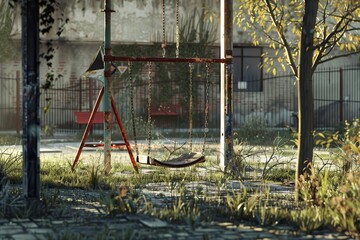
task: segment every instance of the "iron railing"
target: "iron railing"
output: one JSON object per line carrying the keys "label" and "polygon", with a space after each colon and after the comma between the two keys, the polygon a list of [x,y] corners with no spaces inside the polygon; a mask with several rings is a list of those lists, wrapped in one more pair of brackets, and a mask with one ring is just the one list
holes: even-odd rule
{"label": "iron railing", "polygon": [[[283,128],[288,126],[297,127],[297,82],[294,76],[285,74],[262,79],[262,91],[247,91],[246,88],[241,91],[234,92],[234,129],[240,129],[250,122],[256,120],[271,128]],[[315,128],[331,128],[338,127],[344,121],[359,117],[360,101],[360,66],[350,66],[348,67],[321,69],[316,71],[313,78],[314,90],[315,122]],[[82,78],[75,82],[59,81],[54,82],[54,87],[41,93],[41,109],[50,106],[48,113],[41,112],[41,126],[43,134],[63,134],[80,137],[84,126],[76,123],[74,112],[81,111],[91,111],[102,83],[93,79]],[[179,133],[187,134],[189,118],[189,100],[188,77],[184,76],[182,80],[177,79],[164,82],[154,74],[151,111],[153,122],[154,134]],[[21,107],[22,95],[20,74],[19,73],[7,77],[0,74],[1,93],[0,98],[0,131],[21,131]],[[137,132],[139,136],[145,137],[147,129],[146,120],[148,114],[147,103],[148,94],[147,73],[142,72],[134,78],[134,112]],[[114,77],[113,95],[122,120],[131,139],[132,135],[131,103],[128,76]],[[194,99],[193,108],[193,125],[195,133],[202,134],[205,121],[204,105],[206,101],[205,74],[201,66],[195,74],[192,94]],[[209,129],[217,132],[220,128],[220,92],[218,72],[218,68],[214,66],[208,94],[209,98]],[[94,126],[94,133],[101,133],[102,129],[101,123]]]}

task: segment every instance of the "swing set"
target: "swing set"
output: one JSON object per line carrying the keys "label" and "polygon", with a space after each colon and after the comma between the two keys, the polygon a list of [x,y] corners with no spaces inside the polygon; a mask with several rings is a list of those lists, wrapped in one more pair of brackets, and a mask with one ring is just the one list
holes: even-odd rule
{"label": "swing set", "polygon": [[[105,112],[104,121],[104,143],[96,144],[90,144],[85,142],[89,133],[104,93],[109,92],[109,101],[121,134],[124,141],[121,145],[125,145],[131,162],[135,171],[138,172],[138,167],[136,163],[173,168],[181,168],[204,162],[205,158],[204,154],[208,129],[209,107],[209,96],[210,74],[211,73],[210,64],[215,63],[220,63],[226,65],[226,79],[229,79],[229,72],[227,65],[232,63],[232,57],[216,58],[180,58],[180,49],[179,10],[179,0],[176,0],[176,57],[166,57],[166,36],[165,21],[166,17],[165,10],[165,0],[162,0],[162,57],[134,57],[112,56],[110,48],[110,19],[111,13],[110,4],[111,0],[105,0],[105,54],[102,59],[105,63],[104,74],[104,85],[100,90],[94,106],[88,120],[74,161],[72,167],[73,172],[78,163],[84,146],[104,146],[105,164],[109,154],[112,146],[116,146],[111,141],[111,136],[109,143],[109,138],[105,139],[109,134],[109,128],[105,125],[109,123],[111,129],[111,121]],[[189,69],[188,83],[189,87],[189,152],[177,157],[162,161],[152,156],[151,152],[152,148],[152,119],[151,115],[152,97],[152,83],[153,69],[152,64],[157,62],[178,63],[189,63]],[[113,97],[107,86],[111,80],[111,65],[115,62],[128,62],[127,68],[129,75],[130,101],[132,125],[136,157],[134,157],[132,149],[127,136]],[[147,155],[140,155],[138,145],[135,121],[134,98],[134,86],[132,68],[134,62],[147,62],[148,71],[147,82]],[[193,79],[194,63],[202,63],[206,65],[204,117],[204,124],[202,148],[200,152],[193,152],[193,121],[192,117],[193,113]]]}

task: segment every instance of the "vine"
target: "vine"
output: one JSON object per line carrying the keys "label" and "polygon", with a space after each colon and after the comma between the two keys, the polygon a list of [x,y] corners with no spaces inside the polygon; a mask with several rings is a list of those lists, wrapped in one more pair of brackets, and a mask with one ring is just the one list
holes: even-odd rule
{"label": "vine", "polygon": [[[59,18],[55,19],[55,14],[60,11],[60,4],[59,0],[39,0],[39,34],[44,36],[49,35],[54,28],[55,21],[61,22],[60,26],[56,30],[56,36],[60,37],[64,30],[66,25],[69,21],[69,18],[64,17],[66,16],[62,12]],[[46,41],[46,50],[38,55],[43,60],[48,68],[48,71],[45,76],[45,83],[41,84],[41,89],[45,90],[45,91],[49,89],[53,86],[53,82],[57,80],[62,78],[62,74],[55,74],[53,68],[53,62],[55,51],[52,40],[50,39]],[[11,8],[15,8],[18,4],[22,4],[20,0],[9,0],[9,4]],[[47,101],[51,101],[48,98]],[[43,110],[46,111],[47,108]]]}

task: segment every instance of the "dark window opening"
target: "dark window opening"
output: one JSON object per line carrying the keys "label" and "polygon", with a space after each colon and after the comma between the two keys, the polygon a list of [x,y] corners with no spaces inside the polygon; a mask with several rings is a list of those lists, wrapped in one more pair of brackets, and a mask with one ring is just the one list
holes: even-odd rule
{"label": "dark window opening", "polygon": [[256,47],[234,47],[233,58],[233,65],[234,87],[234,91],[247,91],[254,92],[263,90],[262,79],[263,76],[261,67],[262,61],[262,48]]}

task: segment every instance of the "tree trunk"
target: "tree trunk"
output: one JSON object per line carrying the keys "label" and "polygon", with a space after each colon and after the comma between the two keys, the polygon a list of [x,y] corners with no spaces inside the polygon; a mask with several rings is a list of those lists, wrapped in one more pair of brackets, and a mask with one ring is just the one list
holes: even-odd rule
{"label": "tree trunk", "polygon": [[39,148],[40,130],[39,107],[40,92],[39,87],[39,72],[39,0],[22,0],[22,57],[23,79],[23,114],[22,118],[23,122],[23,186],[24,196],[26,200],[26,205],[29,207],[35,202],[39,201],[40,197],[40,163]]}
{"label": "tree trunk", "polygon": [[299,83],[298,86],[298,96],[299,118],[298,155],[295,184],[297,188],[299,176],[310,170],[309,165],[312,161],[313,155],[313,140],[314,118],[313,88],[312,86],[313,64],[313,52],[314,32],[319,1],[320,0],[305,0],[305,13],[304,13],[302,30],[300,52],[300,66],[298,70]]}

